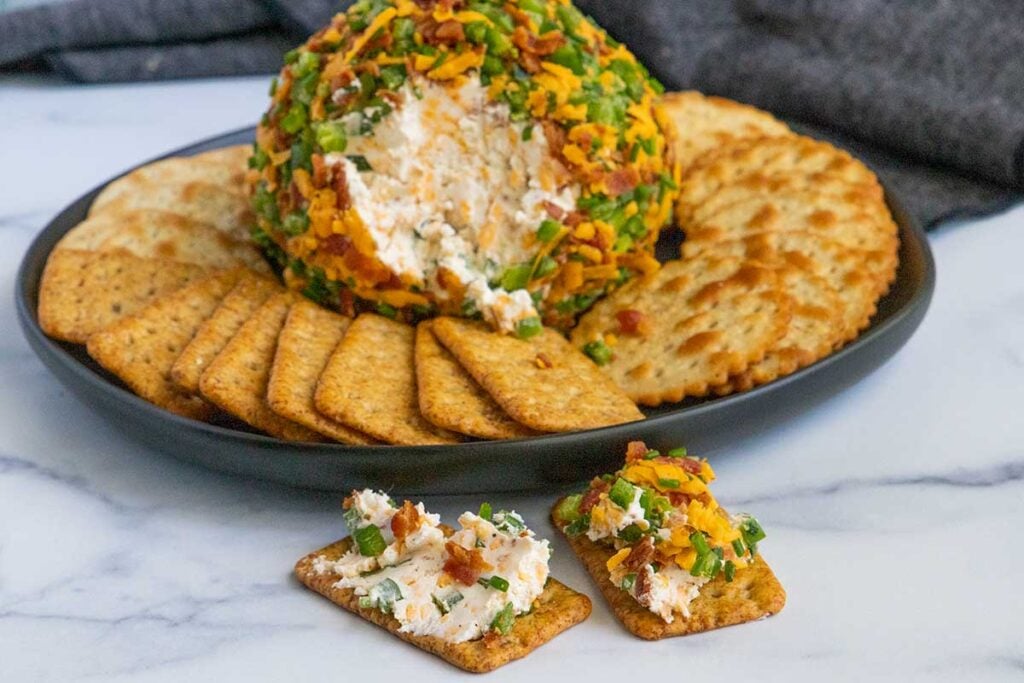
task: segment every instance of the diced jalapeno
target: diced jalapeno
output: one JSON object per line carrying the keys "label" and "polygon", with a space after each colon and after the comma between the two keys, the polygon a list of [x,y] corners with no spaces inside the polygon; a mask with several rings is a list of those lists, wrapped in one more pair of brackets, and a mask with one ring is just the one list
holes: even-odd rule
{"label": "diced jalapeno", "polygon": [[635,495],[635,487],[630,483],[622,478],[618,478],[610,490],[608,496],[610,500],[621,508],[625,509],[629,507],[633,500]]}
{"label": "diced jalapeno", "polygon": [[503,274],[500,281],[500,286],[508,292],[512,292],[521,289],[525,289],[529,283],[533,267],[529,264],[520,264],[508,268]]}
{"label": "diced jalapeno", "polygon": [[579,511],[580,504],[582,500],[582,494],[576,494],[565,497],[559,504],[556,511],[556,517],[566,523],[572,523],[579,519],[581,515]]}

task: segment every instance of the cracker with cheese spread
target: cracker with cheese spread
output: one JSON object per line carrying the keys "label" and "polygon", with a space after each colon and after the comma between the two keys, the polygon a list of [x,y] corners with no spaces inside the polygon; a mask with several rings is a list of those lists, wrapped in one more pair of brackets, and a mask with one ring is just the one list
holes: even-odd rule
{"label": "cracker with cheese spread", "polygon": [[616,473],[595,479],[584,492],[564,498],[554,507],[552,518],[603,593],[616,616],[633,635],[649,640],[692,634],[764,618],[780,611],[785,603],[785,591],[756,549],[766,534],[753,516],[726,514],[707,488],[715,476],[708,462],[687,456],[685,449],[676,449],[664,455],[636,441],[629,445],[625,466]]}
{"label": "cracker with cheese spread", "polygon": [[300,559],[294,570],[302,583],[342,607],[466,671],[484,673],[524,656],[590,616],[591,600],[548,576],[549,550],[548,541],[536,538],[514,511],[494,511],[484,503],[477,514],[467,512],[459,517],[459,531],[440,524],[439,517],[406,500],[400,507],[384,493],[368,490],[354,492],[345,502],[345,517],[351,536]]}

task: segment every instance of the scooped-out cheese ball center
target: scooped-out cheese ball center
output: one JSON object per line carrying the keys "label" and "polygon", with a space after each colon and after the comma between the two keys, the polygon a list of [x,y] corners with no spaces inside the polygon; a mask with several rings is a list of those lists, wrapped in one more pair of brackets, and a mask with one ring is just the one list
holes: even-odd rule
{"label": "scooped-out cheese ball center", "polygon": [[254,205],[260,221],[254,237],[281,265],[289,284],[317,301],[350,314],[366,309],[410,320],[441,314],[483,318],[497,329],[529,337],[545,323],[566,328],[597,299],[634,276],[654,270],[653,245],[670,216],[678,180],[665,121],[656,102],[661,88],[632,56],[567,2],[532,0],[362,0],[290,55],[273,88],[272,103],[260,126],[253,160]]}

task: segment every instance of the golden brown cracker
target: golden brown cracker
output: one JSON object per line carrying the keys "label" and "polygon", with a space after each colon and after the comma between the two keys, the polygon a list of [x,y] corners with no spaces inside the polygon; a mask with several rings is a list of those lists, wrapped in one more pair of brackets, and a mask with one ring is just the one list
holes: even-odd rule
{"label": "golden brown cracker", "polygon": [[514,420],[530,428],[545,432],[563,432],[596,428],[640,420],[644,417],[631,400],[585,356],[554,330],[545,328],[541,334],[529,340],[522,340],[493,331],[484,324],[456,318],[440,318],[433,322],[433,331],[441,342],[470,374]]}
{"label": "golden brown cracker", "polygon": [[387,443],[399,445],[427,445],[459,443],[461,436],[434,426],[421,415],[418,405],[414,359],[415,331],[411,326],[374,314],[362,314],[350,327],[331,357],[321,378],[315,396],[315,404],[319,412],[332,419]]}
{"label": "golden brown cracker", "polygon": [[172,212],[211,225],[237,241],[244,241],[250,238],[251,229],[255,224],[248,197],[243,193],[212,183],[199,180],[190,181],[179,184],[167,184],[149,180],[140,180],[126,193],[90,210],[90,218],[105,213],[121,215],[128,211],[148,209]]}
{"label": "golden brown cracker", "polygon": [[819,185],[822,179],[830,178],[853,187],[863,187],[880,195],[881,189],[876,177],[867,167],[844,151],[824,142],[801,136],[786,137],[768,137],[743,140],[727,145],[720,151],[706,155],[689,169],[681,185],[677,214],[685,228],[691,210],[702,205],[722,188],[744,182],[748,178],[786,177],[789,186],[801,188]]}
{"label": "golden brown cracker", "polygon": [[197,281],[155,301],[139,311],[90,336],[87,346],[90,356],[108,371],[115,375],[140,397],[166,410],[198,420],[208,419],[213,411],[212,406],[199,398],[179,392],[168,377],[170,369],[183,347],[192,339],[202,322],[210,316],[244,272],[240,269],[219,273]]}
{"label": "golden brown cracker", "polygon": [[101,213],[80,223],[64,236],[55,249],[68,248],[91,251],[123,251],[139,257],[164,259],[218,269],[242,266],[268,274],[272,271],[258,250],[249,241],[238,242],[210,225],[171,212],[152,210],[137,210],[118,214]]}
{"label": "golden brown cracker", "polygon": [[695,91],[666,93],[660,103],[676,129],[674,148],[677,158],[685,169],[707,153],[743,139],[793,135],[792,131],[783,123],[765,111],[724,98],[704,95]]}
{"label": "golden brown cracker", "polygon": [[[705,396],[713,386],[724,384],[728,377],[763,359],[769,348],[786,333],[791,315],[791,302],[780,286],[774,269],[757,262],[728,256],[708,256],[699,260],[667,262],[656,275],[630,283],[600,302],[581,318],[571,337],[579,348],[597,340],[613,341],[611,360],[602,368],[632,399],[646,406],[678,401],[688,396]],[[625,327],[622,316],[638,317],[642,324]]]}
{"label": "golden brown cracker", "polygon": [[844,332],[841,300],[834,288],[822,278],[786,263],[778,268],[779,281],[792,302],[792,316],[785,335],[770,348],[764,358],[743,371],[730,377],[726,384],[713,389],[721,395],[738,391],[744,391],[792,373],[828,355],[843,338]]}
{"label": "golden brown cracker", "polygon": [[335,561],[351,548],[351,540],[347,538],[300,559],[295,568],[296,576],[305,586],[329,599],[333,603],[392,633],[405,641],[466,671],[480,673],[492,671],[512,661],[523,658],[558,635],[589,618],[592,606],[589,598],[550,578],[529,613],[519,616],[508,634],[490,642],[481,639],[460,643],[451,643],[432,636],[419,636],[400,632],[400,623],[392,616],[375,609],[360,608],[354,590],[334,587],[340,578],[333,574],[319,574],[312,568],[315,558],[322,556]]}
{"label": "golden brown cracker", "polygon": [[231,290],[211,317],[202,324],[192,341],[186,346],[172,367],[170,374],[171,379],[178,388],[187,393],[198,393],[200,379],[204,371],[242,326],[263,303],[282,288],[274,281],[261,277],[246,276]]}
{"label": "golden brown cracker", "polygon": [[271,297],[246,321],[200,377],[200,395],[229,414],[270,435],[287,441],[306,442],[324,441],[321,435],[303,426],[277,415],[266,402],[266,392],[279,334],[283,326],[289,309],[294,299],[291,293],[281,293]]}
{"label": "golden brown cracker", "polygon": [[96,197],[91,208],[91,213],[98,213],[104,206],[124,197],[144,190],[149,184],[182,185],[196,181],[213,184],[236,193],[244,193],[244,179],[247,167],[247,159],[251,152],[251,145],[239,145],[211,151],[190,157],[169,157],[142,166],[108,184]]}
{"label": "golden brown cracker", "polygon": [[423,415],[427,420],[444,429],[478,438],[494,440],[525,438],[537,433],[514,421],[469,374],[447,350],[437,341],[429,321],[421,323],[417,329],[415,355],[419,406]]}
{"label": "golden brown cracker", "polygon": [[190,264],[170,263],[160,260],[139,258],[125,253],[98,253],[67,249],[51,253],[41,279],[38,312],[40,326],[50,337],[84,344],[90,335],[139,310],[153,300],[166,295],[208,274],[209,270]]}
{"label": "golden brown cracker", "polygon": [[564,532],[565,522],[557,517],[558,503],[552,512],[552,519],[601,591],[615,615],[627,630],[638,637],[648,640],[656,640],[668,637],[689,635],[757,620],[776,614],[783,609],[786,599],[786,592],[760,554],[749,567],[737,570],[732,582],[727,582],[721,575],[701,587],[699,595],[689,605],[690,616],[686,618],[677,615],[672,623],[666,623],[661,617],[642,606],[630,595],[611,582],[607,568],[607,562],[615,550],[590,540],[585,534],[570,536]]}
{"label": "golden brown cracker", "polygon": [[351,323],[351,319],[338,315],[308,300],[298,300],[291,308],[279,338],[267,392],[267,400],[271,408],[280,415],[343,443],[353,445],[370,445],[379,443],[369,436],[323,416],[315,409],[314,396],[318,382],[332,354]]}

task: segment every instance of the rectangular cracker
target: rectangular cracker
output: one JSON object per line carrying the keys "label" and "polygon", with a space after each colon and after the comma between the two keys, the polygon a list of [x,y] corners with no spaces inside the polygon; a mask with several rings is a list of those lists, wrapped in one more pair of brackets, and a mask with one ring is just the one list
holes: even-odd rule
{"label": "rectangular cracker", "polygon": [[242,278],[213,314],[199,329],[194,338],[185,348],[172,367],[170,375],[172,382],[184,392],[195,394],[199,392],[199,382],[204,371],[242,326],[261,305],[275,293],[283,290],[280,286],[266,278],[247,276]]}
{"label": "rectangular cracker", "polygon": [[656,640],[668,637],[689,635],[760,619],[776,614],[785,606],[786,592],[760,554],[751,565],[737,571],[732,582],[728,582],[720,575],[702,587],[699,594],[690,604],[690,615],[687,619],[677,615],[673,623],[666,623],[661,617],[642,606],[630,595],[611,582],[606,564],[614,551],[589,539],[584,533],[574,538],[564,533],[565,522],[556,516],[561,500],[552,509],[552,520],[598,586],[615,615],[627,630],[638,637],[648,640]]}
{"label": "rectangular cracker", "polygon": [[473,377],[514,420],[530,428],[546,432],[562,432],[596,428],[641,420],[645,417],[615,383],[601,372],[595,364],[555,331],[545,328],[542,334],[526,341],[495,332],[482,323],[452,318],[439,318],[433,324],[433,331],[441,342]]}
{"label": "rectangular cracker", "polygon": [[84,344],[90,335],[139,310],[155,299],[162,297],[209,273],[207,269],[198,266],[137,257],[122,253],[98,253],[67,249],[51,253],[41,280],[38,311],[39,323],[44,332],[53,338]]}
{"label": "rectangular cracker", "polygon": [[293,300],[293,294],[286,292],[272,296],[250,317],[209,366],[200,379],[200,393],[202,397],[250,425],[280,439],[299,442],[323,442],[322,435],[273,413],[266,400],[266,391],[279,335]]}
{"label": "rectangular cracker", "polygon": [[342,443],[354,445],[371,445],[379,442],[366,435],[325,417],[316,410],[313,400],[317,385],[330,357],[350,326],[351,320],[306,300],[299,300],[292,306],[278,340],[278,344],[267,392],[267,402],[275,412],[284,417],[330,437]]}
{"label": "rectangular cracker", "polygon": [[587,619],[592,609],[590,598],[571,589],[550,577],[544,590],[535,603],[532,611],[517,618],[509,634],[488,646],[482,639],[460,643],[450,643],[436,637],[415,635],[399,632],[400,624],[394,617],[374,609],[360,609],[354,590],[333,587],[340,577],[333,574],[317,574],[312,567],[315,558],[322,555],[335,561],[351,548],[351,539],[347,538],[305,557],[296,564],[295,573],[301,583],[327,598],[335,604],[390,632],[403,640],[464,670],[475,673],[490,672],[512,661],[522,658],[563,632]]}
{"label": "rectangular cracker", "polygon": [[324,415],[387,443],[399,445],[430,445],[458,443],[462,440],[460,436],[434,426],[421,415],[418,404],[414,360],[415,331],[411,326],[374,314],[362,314],[350,327],[330,359],[319,383],[315,397],[315,406]]}
{"label": "rectangular cracker", "polygon": [[169,379],[169,371],[181,350],[194,336],[200,325],[211,315],[245,270],[235,269],[206,277],[158,300],[137,312],[92,335],[87,344],[88,352],[100,365],[123,381],[133,391],[144,399],[174,413],[199,420],[209,419],[214,408],[198,397],[180,392]]}
{"label": "rectangular cracker", "polygon": [[424,417],[435,425],[445,429],[477,438],[495,440],[523,438],[536,435],[534,431],[517,423],[498,405],[437,340],[431,328],[431,321],[420,323],[417,329],[415,355],[419,407]]}

